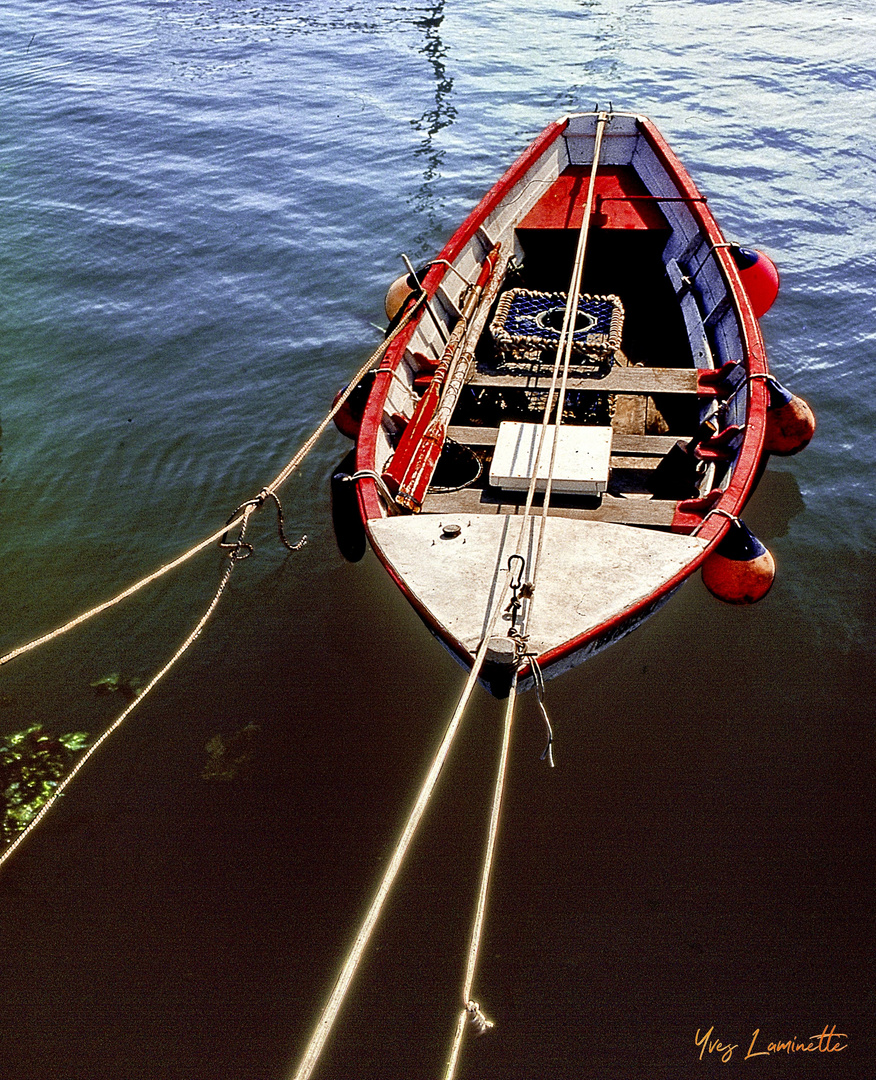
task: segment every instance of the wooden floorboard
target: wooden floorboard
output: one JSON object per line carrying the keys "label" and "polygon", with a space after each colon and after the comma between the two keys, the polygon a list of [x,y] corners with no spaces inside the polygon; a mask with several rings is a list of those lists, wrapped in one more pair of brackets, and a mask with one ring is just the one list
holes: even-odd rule
{"label": "wooden floorboard", "polygon": [[[599,499],[594,499],[591,506],[563,505],[562,500],[551,504],[549,516],[658,527],[670,527],[675,514],[676,502],[672,500],[660,500],[648,498],[623,498],[604,495]],[[428,494],[423,506],[423,513],[445,514],[458,513],[515,515],[523,512],[526,493],[501,492],[491,489],[468,488],[457,492]],[[535,512],[541,513],[540,505]]]}
{"label": "wooden floorboard", "polygon": [[[614,432],[612,440],[612,455],[651,455],[662,457],[675,445],[679,438],[690,438],[670,435],[640,436]],[[451,426],[448,430],[448,437],[456,442],[471,446],[494,446],[498,435],[498,427],[466,426]]]}

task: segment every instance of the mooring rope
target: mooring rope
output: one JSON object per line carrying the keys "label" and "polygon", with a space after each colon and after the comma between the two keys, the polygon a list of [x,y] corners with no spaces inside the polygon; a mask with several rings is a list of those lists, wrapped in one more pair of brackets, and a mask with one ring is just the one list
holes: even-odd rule
{"label": "mooring rope", "polygon": [[526,527],[531,515],[534,498],[538,482],[538,475],[558,381],[560,381],[560,390],[556,406],[555,429],[542,512],[542,517],[536,554],[531,569],[531,583],[533,587],[541,554],[549,509],[559,436],[574,337],[574,330],[593,205],[596,179],[604,130],[610,120],[610,113],[599,112],[596,122],[593,158],[587,194],[561,330],[557,345],[550,386],[546,396],[539,437],[520,525],[516,550],[517,555],[522,556]]}
{"label": "mooring rope", "polygon": [[[587,195],[564,316],[563,325],[558,346],[551,391],[545,406],[545,417],[540,437],[538,454],[540,458],[558,369],[562,358],[562,374],[560,390],[557,400],[553,440],[542,511],[542,522],[530,580],[534,587],[543,546],[550,503],[572,351],[584,263],[589,235],[597,172],[600,159],[602,141],[605,129],[610,119],[609,114],[603,112],[598,115],[596,122],[593,157]],[[538,461],[533,470],[533,486],[537,478]]]}
{"label": "mooring rope", "polygon": [[[508,588],[500,589],[464,688],[440,746],[380,884],[292,1080],[308,1080],[317,1063],[382,910],[436,784],[482,668],[507,595]],[[444,1080],[453,1080],[466,1028],[470,1022],[480,1034],[493,1026],[472,994],[484,924],[504,792],[519,672],[525,661],[530,661],[538,694],[539,706],[549,732],[544,756],[553,764],[551,755],[552,731],[543,702],[543,677],[535,656],[526,652],[526,638],[519,630],[515,638],[515,663],[505,715],[501,753],[490,816],[487,843],[462,989],[463,1008],[458,1021]],[[561,422],[584,259],[602,136],[610,116],[602,112],[597,119],[594,157],[586,208],[573,270],[573,276],[532,478],[530,484],[515,552],[521,558],[527,522],[530,516],[537,480],[537,472],[561,362],[565,361],[559,401],[557,427]],[[546,519],[556,452],[555,436],[544,513]],[[543,519],[536,560],[540,554],[544,525]]]}
{"label": "mooring rope", "polygon": [[484,924],[489,887],[494,859],[506,778],[512,725],[517,697],[517,672],[515,669],[510,693],[506,704],[501,751],[491,810],[486,849],[462,992],[464,1006],[459,1017],[444,1080],[453,1080],[466,1029],[470,1024],[480,1035],[495,1025],[484,1014],[479,1003],[473,1000],[472,994]]}
{"label": "mooring rope", "polygon": [[379,886],[345,961],[296,1072],[291,1080],[309,1080],[340,1010],[345,996],[362,958],[376,924],[433,792],[441,771],[445,763],[483,666],[490,643],[491,636],[501,614],[503,595],[499,595],[483,638],[441,744],[437,752]]}
{"label": "mooring rope", "polygon": [[224,526],[177,557],[108,600],[93,607],[53,630],[14,649],[0,657],[1,666],[38,647],[52,641],[135,594],[173,570],[179,567],[205,549],[219,542],[233,529],[240,525],[251,512],[248,508],[255,504],[260,507],[268,497],[276,499],[275,492],[299,466],[343,406],[356,387],[410,320],[426,297],[424,292],[417,299],[407,314],[369,357],[339,396],[326,416],[299,450],[272,482],[254,499],[242,504]]}
{"label": "mooring rope", "polygon": [[[563,409],[574,340],[574,331],[603,134],[610,118],[608,113],[600,113],[596,121],[593,160],[588,191],[550,387],[547,395],[538,444],[514,555],[508,559],[509,583],[513,594],[512,605],[516,610],[509,633],[515,645],[514,671],[506,709],[499,768],[495,787],[485,856],[471,937],[462,995],[464,1006],[459,1017],[444,1080],[453,1080],[467,1027],[471,1024],[479,1034],[494,1026],[471,996],[483,930],[506,776],[511,730],[516,702],[519,671],[528,660],[531,667],[540,711],[547,727],[547,743],[543,756],[553,766],[552,749],[553,733],[544,704],[544,679],[535,654],[528,652],[525,631],[526,614],[520,599],[525,596],[531,602],[546,529]],[[523,544],[538,482],[538,472],[561,367],[562,373],[554,423],[554,435],[548,472],[538,542],[525,591],[520,580],[515,588],[511,564],[515,558],[523,559]],[[493,634],[494,619],[486,636],[487,641]],[[517,626],[517,614],[522,618]]]}
{"label": "mooring rope", "polygon": [[200,635],[214,612],[227,586],[238,559],[234,553],[245,547],[244,538],[247,522],[255,507],[248,507],[244,513],[237,544],[229,546],[228,562],[220,580],[218,588],[205,612],[171,658],[154,676],[108,728],[89,746],[28,824],[0,855],[0,868],[33,832],[81,770],[100,747],[124,722],[134,710],[173,667]]}
{"label": "mooring rope", "polygon": [[[0,658],[0,666],[27,652],[53,640],[100,613],[116,605],[182,564],[207,547],[217,542],[228,551],[228,563],[221,577],[218,588],[208,607],[177,651],[107,729],[85,751],[31,820],[0,855],[0,868],[33,832],[88,761],[173,667],[200,635],[214,612],[225,590],[236,563],[247,557],[253,549],[244,539],[250,516],[269,499],[275,503],[278,515],[278,530],[281,540],[290,551],[297,551],[306,540],[305,536],[296,544],[290,543],[285,534],[283,512],[275,491],[295,470],[313,446],[361,380],[413,316],[426,295],[422,292],[405,317],[370,356],[335,402],[324,420],[271,484],[264,488],[256,498],[241,504],[223,528],[191,548],[185,553],[102,604],[96,606],[58,628],[13,650]],[[239,531],[236,541],[226,542],[230,532],[238,526]]]}

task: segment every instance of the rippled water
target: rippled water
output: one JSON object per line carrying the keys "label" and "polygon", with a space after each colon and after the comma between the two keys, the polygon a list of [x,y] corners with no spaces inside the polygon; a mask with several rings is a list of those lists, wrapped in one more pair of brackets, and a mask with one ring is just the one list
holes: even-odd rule
{"label": "rippled water", "polygon": [[[597,103],[650,114],[703,190],[727,236],[769,250],[782,270],[782,293],[762,325],[774,373],[815,407],[819,433],[802,456],[772,463],[745,519],[777,556],[779,580],[756,610],[721,609],[696,580],[638,633],[548,688],[559,766],[549,773],[539,761],[542,735],[534,703],[523,699],[478,992],[497,1029],[467,1048],[460,1075],[483,1078],[692,1076],[728,1067],[695,1044],[697,1028],[746,1049],[754,1029],[781,1040],[837,1024],[849,1048],[821,1067],[847,1080],[872,1078],[872,873],[869,866],[874,605],[874,60],[875,9],[863,0],[553,0],[549,3],[256,3],[246,0],[2,3],[0,167],[1,650],[5,651],[96,603],[207,535],[281,470],[379,339],[383,293],[402,261],[430,256],[507,164],[552,118]],[[236,570],[228,597],[195,649],[104,749],[30,842],[0,873],[3,1080],[286,1077],[297,1060],[461,686],[461,674],[368,560],[350,567],[335,554],[326,479],[348,445],[332,430],[282,493],[291,534],[308,533],[308,547],[287,557],[266,514],[252,529],[257,555]],[[499,706],[481,696],[317,1075],[356,1078],[440,1075],[454,1023],[498,736]],[[211,552],[112,614],[4,668],[0,729],[102,730],[123,705],[89,686],[110,672],[143,681],[167,659],[211,598],[221,561]],[[202,780],[210,739],[258,725],[247,778]]]}

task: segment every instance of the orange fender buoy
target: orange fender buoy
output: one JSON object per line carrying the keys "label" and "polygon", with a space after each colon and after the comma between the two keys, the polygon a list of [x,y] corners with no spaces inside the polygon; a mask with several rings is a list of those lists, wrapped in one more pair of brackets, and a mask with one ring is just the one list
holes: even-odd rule
{"label": "orange fender buoy", "polygon": [[391,283],[387,291],[384,302],[385,313],[388,319],[392,321],[404,305],[410,296],[415,292],[416,285],[409,273],[401,276]]}
{"label": "orange fender buoy", "polygon": [[755,317],[759,318],[769,310],[778,295],[780,280],[777,268],[770,258],[762,252],[733,245],[730,250],[739,272],[742,283],[751,304]]}
{"label": "orange fender buoy", "polygon": [[392,282],[387,291],[384,301],[384,308],[391,325],[411,296],[421,291],[421,283],[433,264],[429,262],[419,267],[415,270],[399,277]]}
{"label": "orange fender buoy", "polygon": [[717,598],[727,603],[742,605],[755,603],[764,597],[770,589],[775,579],[775,562],[771,554],[740,520],[734,519],[729,530],[718,546],[715,552],[704,561],[701,572],[703,582],[708,590]]}
{"label": "orange fender buoy", "polygon": [[807,403],[802,399],[790,393],[771,376],[767,381],[770,397],[767,413],[764,452],[782,455],[793,455],[806,447],[813,437],[816,426],[815,416]]}

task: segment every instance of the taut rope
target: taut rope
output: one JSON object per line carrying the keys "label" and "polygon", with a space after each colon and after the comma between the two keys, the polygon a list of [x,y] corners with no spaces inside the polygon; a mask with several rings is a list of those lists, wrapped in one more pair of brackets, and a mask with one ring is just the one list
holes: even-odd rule
{"label": "taut rope", "polygon": [[248,519],[255,507],[249,506],[244,513],[237,544],[228,546],[235,549],[229,552],[229,559],[218,588],[207,609],[177,651],[115,720],[83,754],[23,830],[0,855],[0,868],[12,856],[15,851],[36,828],[85,765],[101,746],[122,724],[135,708],[171,669],[200,635],[213,613],[226,588],[237,561],[235,555],[241,548],[245,549],[244,538]]}
{"label": "taut rope", "polygon": [[[552,730],[543,702],[544,682],[536,657],[526,651],[525,618],[522,599],[531,599],[541,554],[548,513],[574,336],[574,332],[603,134],[610,117],[607,113],[599,113],[596,122],[593,159],[588,191],[550,387],[545,405],[538,445],[529,485],[515,554],[509,558],[509,585],[513,591],[512,605],[515,610],[510,633],[515,644],[515,667],[505,714],[503,741],[492,807],[485,858],[473,925],[463,989],[464,1008],[460,1014],[444,1080],[453,1080],[465,1032],[469,1022],[479,1034],[493,1026],[471,995],[485,918],[487,898],[494,856],[506,775],[511,731],[516,701],[519,670],[526,661],[530,662],[537,691],[539,708],[547,726],[548,742],[543,756],[553,765],[551,752]],[[561,365],[562,373],[556,407],[554,437],[545,491],[539,539],[529,581],[524,587],[511,571],[512,560],[521,559],[527,522],[530,516],[538,479],[538,472]],[[495,622],[494,618],[485,638],[491,637]]]}
{"label": "taut rope", "polygon": [[[543,505],[539,538],[528,589],[530,599],[534,587],[538,564],[541,554],[546,523],[549,510],[556,456],[574,337],[574,329],[593,206],[596,178],[605,126],[610,122],[610,113],[599,112],[596,122],[593,159],[581,229],[579,233],[571,280],[549,388],[546,399],[535,457],[530,478],[514,556],[522,559],[526,526],[531,516],[533,503],[538,481],[538,474],[558,380],[561,384],[556,406],[555,430]],[[519,646],[526,643],[522,631],[517,637]],[[536,681],[541,682],[539,671]]]}
{"label": "taut rope", "polygon": [[426,297],[424,292],[418,298],[407,314],[371,355],[337,399],[331,409],[309,438],[273,481],[263,489],[257,497],[241,505],[226,525],[192,547],[171,562],[164,565],[110,599],[84,612],[67,623],[0,656],[0,667],[19,656],[55,639],[133,595],[171,571],[179,567],[206,548],[223,540],[229,531],[242,524],[255,507],[259,507],[270,497],[276,501],[275,492],[299,466],[345,403],[361,380],[381,357],[391,343],[413,316]]}
{"label": "taut rope", "polygon": [[[218,588],[207,609],[176,652],[118,717],[84,753],[24,829],[0,855],[0,868],[35,829],[87,762],[179,660],[200,635],[214,612],[225,590],[236,563],[250,554],[253,548],[244,539],[250,516],[269,499],[277,505],[279,537],[290,551],[299,550],[306,538],[292,545],[285,535],[282,509],[275,493],[301,463],[360,381],[377,361],[424,301],[425,293],[421,293],[406,315],[367,360],[335,402],[332,408],[310,437],[276,478],[257,497],[242,504],[222,529],[194,546],[182,555],[136,583],[111,599],[85,612],[57,629],[13,650],[0,658],[0,666],[41,645],[49,642],[134,594],[216,542],[228,551],[228,563],[221,577]],[[239,527],[237,539],[231,543],[226,542],[231,530]]]}
{"label": "taut rope", "polygon": [[536,458],[528,492],[525,515],[529,512],[537,481],[538,469],[550,416],[559,368],[562,363],[561,384],[556,406],[553,441],[542,510],[542,520],[536,553],[531,570],[531,582],[534,587],[543,544],[550,502],[569,371],[574,340],[575,325],[585,257],[589,235],[596,180],[604,131],[610,119],[609,114],[600,112],[596,121],[593,157],[587,195],[560,337],[558,344],[550,391],[547,396]]}
{"label": "taut rope", "polygon": [[505,712],[502,747],[493,798],[484,863],[471,937],[462,994],[464,1007],[459,1017],[445,1076],[445,1080],[453,1080],[468,1021],[480,1035],[493,1026],[483,1013],[478,1003],[472,999],[472,990],[485,918],[488,893],[491,876],[507,771],[511,732],[517,696],[517,671],[515,670]]}
{"label": "taut rope", "polygon": [[[378,888],[292,1080],[308,1080],[316,1066],[397,875],[443,768],[481,670],[503,606],[506,589],[499,592],[467,680],[445,734]],[[467,1020],[481,1033],[493,1025],[471,997],[485,918],[487,899],[496,844],[505,783],[512,725],[516,702],[518,672],[526,658],[531,662],[538,691],[539,705],[548,727],[548,743],[544,756],[550,760],[551,739],[550,726],[542,701],[543,682],[536,658],[525,653],[525,636],[519,631],[515,637],[517,655],[505,716],[502,747],[491,812],[485,857],[469,948],[462,995],[464,1007],[460,1015],[444,1080],[452,1080],[458,1060]],[[560,423],[573,341],[574,327],[602,138],[609,115],[601,112],[597,118],[594,157],[586,206],[574,264],[571,284],[549,393],[545,408],[540,439],[517,544],[517,556],[521,557],[527,521],[530,516],[537,480],[538,465],[559,376],[560,364],[564,364],[556,424]],[[541,534],[547,516],[557,441],[555,437],[544,508]],[[541,549],[541,538],[536,560]]]}
{"label": "taut rope", "polygon": [[[475,686],[489,646],[489,633],[484,638],[447,729],[382,879],[311,1038],[292,1080],[308,1080],[319,1059],[320,1054],[333,1026],[393,884],[424,813],[446,760]],[[496,608],[490,624],[494,626],[501,610],[500,603]]]}

